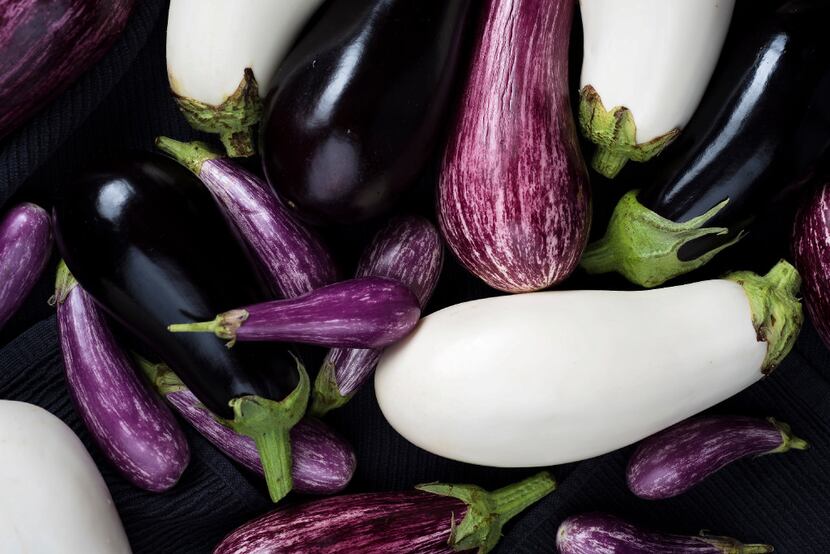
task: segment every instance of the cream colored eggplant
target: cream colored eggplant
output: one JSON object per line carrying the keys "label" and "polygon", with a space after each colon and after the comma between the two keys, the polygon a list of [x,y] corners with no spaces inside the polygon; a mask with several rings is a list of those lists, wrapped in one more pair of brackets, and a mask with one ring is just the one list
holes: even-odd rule
{"label": "cream colored eggplant", "polygon": [[792,265],[782,261],[764,277],[743,271],[722,279],[657,290],[628,292],[596,291],[556,291],[483,299],[454,306],[425,317],[408,338],[384,353],[375,380],[377,399],[387,420],[405,438],[425,450],[454,460],[496,467],[532,467],[579,461],[624,447],[695,414],[739,392],[768,374],[789,352],[799,332],[803,316],[796,296],[801,279]]}
{"label": "cream colored eggplant", "polygon": [[718,60],[733,13],[735,0],[581,0],[584,35],[584,57],[580,89],[580,122],[583,134],[599,146],[592,166],[602,174],[612,179],[629,160],[644,162],[659,154],[685,127],[699,104]]}

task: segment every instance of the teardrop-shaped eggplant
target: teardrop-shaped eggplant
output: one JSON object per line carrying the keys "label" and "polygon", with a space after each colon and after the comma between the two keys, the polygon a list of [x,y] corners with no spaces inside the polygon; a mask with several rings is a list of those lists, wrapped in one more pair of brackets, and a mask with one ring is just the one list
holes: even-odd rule
{"label": "teardrop-shaped eggplant", "polygon": [[267,98],[260,145],[265,173],[271,184],[303,218],[316,223],[351,223],[370,218],[386,211],[415,180],[437,145],[446,116],[464,32],[471,15],[471,0],[330,0],[320,9],[313,23],[277,72]]}

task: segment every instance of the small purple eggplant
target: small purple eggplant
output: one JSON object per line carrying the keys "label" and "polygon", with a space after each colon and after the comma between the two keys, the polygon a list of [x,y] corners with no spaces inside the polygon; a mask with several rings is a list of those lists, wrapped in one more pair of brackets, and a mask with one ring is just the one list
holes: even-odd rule
{"label": "small purple eggplant", "polygon": [[164,492],[176,484],[189,463],[190,455],[186,439],[171,411],[155,393],[149,389],[118,345],[109,328],[102,311],[78,284],[62,261],[58,268],[55,297],[61,345],[66,371],[66,381],[76,408],[94,439],[106,456],[126,479],[138,487],[153,492]]}
{"label": "small purple eggplant", "polygon": [[809,316],[825,345],[830,349],[830,181],[823,186],[818,188],[806,200],[800,210],[795,222],[792,240],[792,251],[795,263],[803,279],[803,288]]}
{"label": "small purple eggplant", "polygon": [[688,490],[725,466],[744,457],[786,452],[792,449],[803,450],[809,446],[806,442],[792,435],[789,426],[770,418],[766,420],[739,416],[714,416],[689,419],[654,435],[641,442],[629,461],[627,479],[629,489],[640,498],[655,500],[674,497]]}
{"label": "small purple eggplant", "polygon": [[263,272],[273,293],[281,298],[294,298],[337,281],[337,274],[334,262],[329,252],[318,237],[297,221],[291,213],[282,205],[273,189],[263,180],[201,142],[184,143],[160,136],[156,141],[157,147],[191,170],[207,187],[227,217],[249,248]]}
{"label": "small purple eggplant", "polygon": [[450,554],[460,551],[476,549],[481,553],[490,552],[500,538],[503,525],[513,517],[554,490],[556,485],[549,473],[543,472],[524,481],[490,493],[476,486],[431,484],[418,486],[416,491],[349,495],[321,500],[267,514],[237,529],[214,550],[214,554],[263,554],[267,553],[296,554],[312,552],[319,554],[349,553],[378,554],[413,552],[420,554]]}
{"label": "small purple eggplant", "polygon": [[[438,230],[426,219],[416,216],[405,216],[394,219],[378,233],[363,255],[358,265],[356,277],[374,276],[394,279],[408,286],[417,297],[422,309],[426,306],[438,282],[443,265],[444,254],[442,241]],[[369,349],[333,349],[328,353],[315,383],[311,413],[319,417],[331,410],[343,406],[365,382],[375,369],[382,351]]]}
{"label": "small purple eggplant", "polygon": [[557,532],[556,544],[560,554],[638,554],[642,553],[655,554],[756,554],[773,552],[773,546],[757,544],[745,545],[732,538],[706,535],[690,536],[657,533],[639,528],[612,515],[594,513],[570,517],[561,523]]}
{"label": "small purple eggplant", "polygon": [[24,203],[11,209],[0,222],[0,329],[4,326],[19,308],[33,288],[49,259],[52,247],[52,238],[50,218],[46,211],[34,204]]}
{"label": "small purple eggplant", "polygon": [[382,348],[400,340],[414,328],[420,316],[419,302],[408,287],[397,281],[384,278],[366,277],[329,285],[296,298],[266,302],[226,312],[217,316],[213,321],[198,323],[169,325],[170,332],[212,332],[220,338],[228,340],[229,348],[238,341],[292,342],[331,347],[364,348]]}
{"label": "small purple eggplant", "polygon": [[[350,445],[321,421],[311,418],[304,418],[290,430],[293,487],[296,492],[312,494],[334,494],[345,488],[353,476],[356,466],[356,457]],[[156,389],[184,419],[221,451],[247,469],[264,477],[264,471],[254,440],[238,433],[219,423],[216,419],[169,368],[163,364],[154,364],[139,358],[138,363]]]}

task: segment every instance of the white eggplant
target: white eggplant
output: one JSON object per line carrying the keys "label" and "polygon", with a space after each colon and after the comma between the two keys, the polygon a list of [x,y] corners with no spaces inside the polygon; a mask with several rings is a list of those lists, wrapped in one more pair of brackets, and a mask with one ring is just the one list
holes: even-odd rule
{"label": "white eggplant", "polygon": [[484,299],[453,306],[424,318],[409,337],[383,354],[375,379],[377,401],[390,424],[408,440],[427,451],[459,461],[497,467],[545,466],[582,460],[629,445],[732,396],[768,374],[790,351],[804,318],[796,296],[801,280],[795,268],[783,261],[763,277],[744,271],[721,279],[664,289],[628,292],[594,291],[555,291]]}
{"label": "white eggplant", "polygon": [[659,154],[685,127],[701,100],[718,60],[733,13],[735,0],[580,0],[584,33],[584,56],[580,88],[580,122],[583,134],[599,146],[592,165],[601,174],[613,179],[629,159],[644,162]]}
{"label": "white eggplant", "polygon": [[219,134],[229,154],[235,157],[252,155],[254,151],[251,129],[261,119],[262,103],[269,81],[303,27],[323,0],[172,0],[169,7],[167,37],[167,64],[171,88],[181,109],[191,125],[200,130]]}
{"label": "white eggplant", "polygon": [[0,512],[0,552],[7,554],[27,553],[40,554],[115,554],[130,553],[130,547],[108,489],[92,459],[77,436],[60,420],[48,412],[31,404],[0,400]]}

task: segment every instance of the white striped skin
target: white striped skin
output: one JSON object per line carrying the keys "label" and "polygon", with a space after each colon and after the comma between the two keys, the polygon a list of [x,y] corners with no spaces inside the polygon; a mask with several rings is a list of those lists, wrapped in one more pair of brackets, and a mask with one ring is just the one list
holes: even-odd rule
{"label": "white striped skin", "polygon": [[819,188],[806,200],[799,213],[795,223],[792,244],[792,250],[795,262],[802,277],[807,310],[814,325],[825,344],[830,348],[830,183]]}

